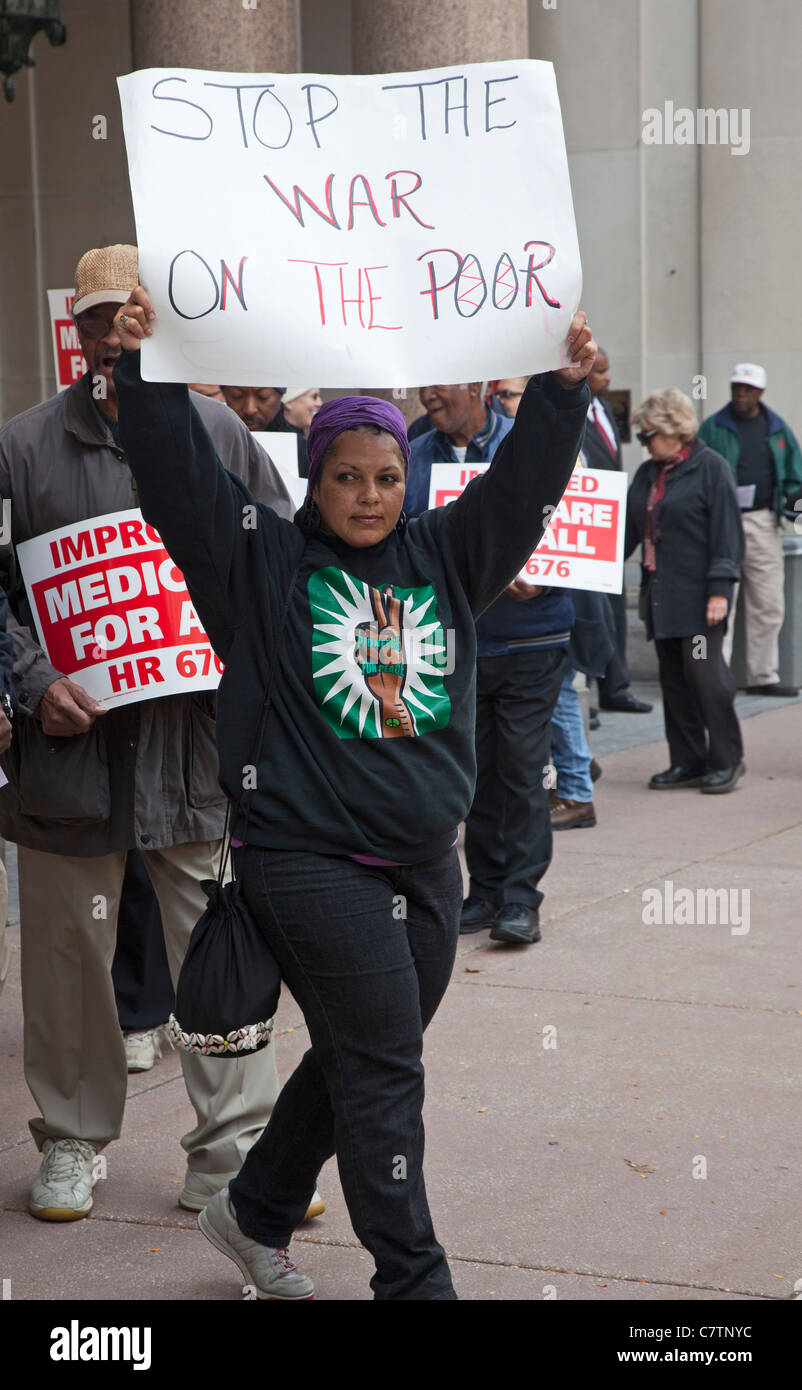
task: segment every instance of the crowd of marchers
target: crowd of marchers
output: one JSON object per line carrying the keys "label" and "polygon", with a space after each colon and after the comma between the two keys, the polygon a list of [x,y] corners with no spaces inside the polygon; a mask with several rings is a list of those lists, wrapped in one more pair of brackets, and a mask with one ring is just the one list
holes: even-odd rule
{"label": "crowd of marchers", "polygon": [[[310,1029],[310,1051],[280,1090],[273,1043],[241,1062],[182,1052],[183,1079],[198,1122],[182,1139],[187,1170],[178,1201],[265,1298],[312,1298],[314,1289],[287,1254],[293,1228],[325,1211],[316,1177],[335,1152],[354,1230],[374,1258],[376,1298],[449,1299],[457,1296],[432,1226],[423,1180],[421,1036],[447,985],[459,936],[486,931],[500,949],[519,950],[541,940],[539,913],[556,831],[596,826],[593,786],[602,771],[589,746],[576,680],[580,672],[597,692],[589,728],[606,712],[648,713],[629,687],[626,597],[526,582],[519,573],[574,468],[623,470],[622,435],[608,396],[613,367],[580,313],[570,326],[568,368],[535,376],[420,388],[421,416],[409,425],[390,402],[358,395],[325,402],[316,386],[162,385],[141,381],[138,344],[158,328],[132,246],[91,249],[76,267],[73,314],[88,369],[78,382],[0,428],[0,496],[10,502],[11,540],[0,552],[0,750],[7,783],[0,791],[0,835],[18,847],[25,1077],[38,1111],[29,1126],[42,1157],[28,1208],[41,1221],[70,1221],[90,1214],[98,1153],[121,1135],[128,1072],[152,1067],[190,936],[206,905],[202,883],[218,875],[227,803],[234,804],[266,686],[272,695],[247,816],[232,827],[236,871]],[[791,429],[764,401],[766,371],[751,362],[733,367],[729,400],[700,424],[692,400],[675,386],[651,393],[632,414],[632,428],[647,454],[628,487],[625,553],[640,560],[639,612],[657,656],[670,765],[651,776],[651,789],[730,794],[746,771],[730,663],[735,603],[745,610],[747,689],[760,694],[797,694],[779,680],[778,639],[784,616],[782,526],[802,505],[802,455]],[[110,709],[52,663],[40,643],[16,547],[57,528],[141,506],[180,569],[225,673],[219,691],[148,698]],[[313,606],[321,574],[336,587],[338,575],[364,605],[347,640],[361,654],[350,696],[322,692]],[[456,636],[454,669],[427,684],[411,680],[404,625],[422,602]],[[254,432],[294,433],[308,496],[300,511]],[[431,470],[448,461],[490,465],[450,507],[429,509]],[[236,521],[238,508],[254,503],[260,521],[253,536]],[[455,845],[462,825],[469,888],[464,894]],[[0,986],[9,960],[0,901]],[[405,1180],[391,1170],[396,1155],[405,1155]]]}

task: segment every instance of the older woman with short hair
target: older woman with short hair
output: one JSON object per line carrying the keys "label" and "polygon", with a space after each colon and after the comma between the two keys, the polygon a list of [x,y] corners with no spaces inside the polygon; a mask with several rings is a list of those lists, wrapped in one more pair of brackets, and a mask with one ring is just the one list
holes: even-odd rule
{"label": "older woman with short hair", "polygon": [[652,789],[700,787],[703,792],[719,794],[731,791],[745,771],[740,727],[734,708],[735,684],[721,650],[733,593],[743,559],[743,532],[732,471],[723,457],[697,439],[698,422],[691,400],[678,389],[668,388],[649,395],[631,417],[639,440],[651,453],[634,476],[628,495],[626,556],[642,543],[642,575],[640,611],[657,652],[671,767],[650,779]]}

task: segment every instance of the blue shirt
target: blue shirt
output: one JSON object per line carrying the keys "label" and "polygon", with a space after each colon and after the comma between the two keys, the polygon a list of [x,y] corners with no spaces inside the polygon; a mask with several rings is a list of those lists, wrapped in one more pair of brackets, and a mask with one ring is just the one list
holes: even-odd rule
{"label": "blue shirt", "polygon": [[[520,601],[504,593],[477,619],[477,655],[482,656],[506,655],[568,646],[575,617],[569,590],[549,588],[538,598]],[[409,518],[428,510],[432,464],[442,462],[457,462],[450,437],[437,429],[413,439],[411,446],[404,510]],[[490,462],[502,440],[513,427],[514,419],[488,410],[485,424],[470,441],[466,450],[465,463]]]}

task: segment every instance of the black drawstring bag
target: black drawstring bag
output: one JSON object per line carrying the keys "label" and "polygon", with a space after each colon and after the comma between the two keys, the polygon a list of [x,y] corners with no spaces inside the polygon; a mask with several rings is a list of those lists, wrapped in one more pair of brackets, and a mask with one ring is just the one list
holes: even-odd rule
{"label": "black drawstring bag", "polygon": [[208,899],[208,907],[194,928],[180,973],[176,993],[176,1013],[171,1014],[167,1027],[168,1037],[182,1049],[206,1056],[235,1057],[249,1056],[269,1044],[281,987],[280,969],[269,945],[243,899],[241,881],[234,879],[225,884],[219,878],[201,883]]}
{"label": "black drawstring bag", "polygon": [[[242,1058],[258,1052],[270,1042],[281,985],[280,969],[268,942],[244,900],[241,882],[235,878],[224,884],[225,867],[231,847],[228,833],[230,805],[226,815],[218,879],[201,882],[209,904],[193,929],[176,987],[176,1012],[171,1015],[166,1029],[169,1040],[184,1050],[206,1056]],[[278,654],[299,564],[294,570],[284,602],[267,691],[260,718],[252,764],[256,764],[270,707]],[[250,813],[248,804],[243,840],[247,844],[247,829]],[[238,812],[243,800],[241,796],[237,804]]]}

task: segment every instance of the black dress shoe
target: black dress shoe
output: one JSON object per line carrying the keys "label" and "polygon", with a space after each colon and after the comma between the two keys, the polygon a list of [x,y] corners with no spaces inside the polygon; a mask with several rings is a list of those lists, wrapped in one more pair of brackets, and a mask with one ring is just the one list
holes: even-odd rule
{"label": "black dress shoe", "polygon": [[653,705],[636,699],[630,692],[624,692],[608,700],[600,700],[600,708],[605,711],[633,713],[645,713],[653,711]]}
{"label": "black dress shoe", "polygon": [[529,944],[541,940],[538,911],[521,904],[505,904],[496,914],[495,921],[490,933],[490,939],[515,944]]}
{"label": "black dress shoe", "polygon": [[472,895],[464,901],[461,913],[459,935],[471,934],[492,926],[495,919],[497,908],[491,901]]}
{"label": "black dress shoe", "polygon": [[746,693],[752,695],[791,698],[795,697],[799,695],[799,688],[777,683],[775,684],[770,684],[746,687]]}
{"label": "black dress shoe", "polygon": [[738,780],[746,772],[745,763],[741,762],[737,765],[730,768],[712,771],[705,776],[701,785],[702,792],[709,794],[724,794],[733,790]]}
{"label": "black dress shoe", "polygon": [[680,787],[692,787],[701,786],[705,776],[704,769],[694,772],[680,766],[674,766],[664,772],[653,775],[648,784],[651,789],[668,789]]}

